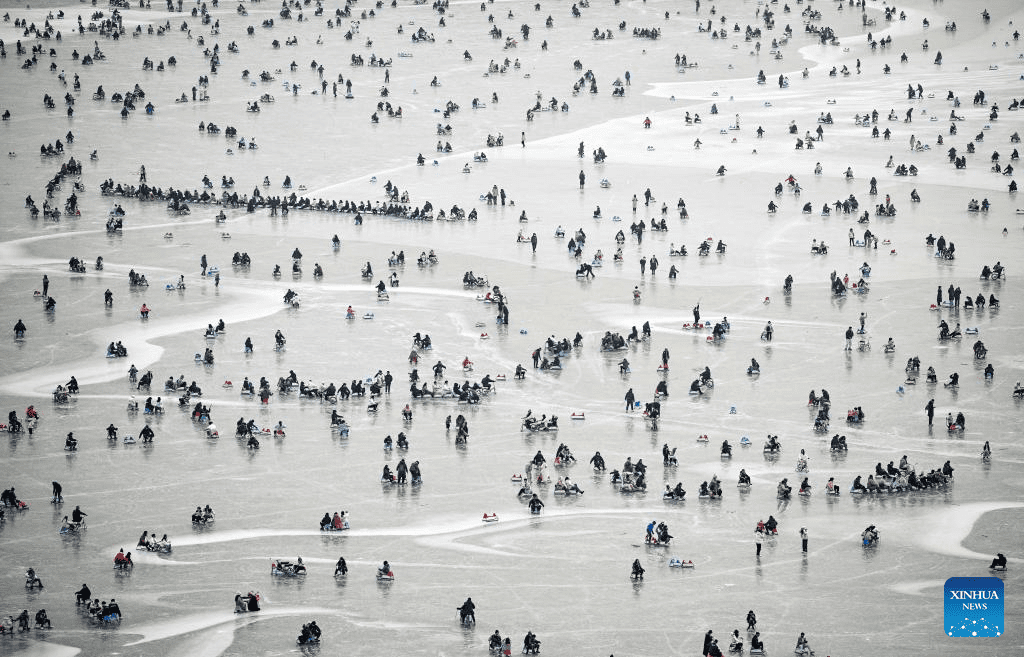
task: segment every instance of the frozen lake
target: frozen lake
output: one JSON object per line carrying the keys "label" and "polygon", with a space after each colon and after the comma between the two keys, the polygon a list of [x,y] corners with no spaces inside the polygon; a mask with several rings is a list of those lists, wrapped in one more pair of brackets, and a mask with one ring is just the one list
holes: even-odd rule
{"label": "frozen lake", "polygon": [[[159,6],[120,10],[127,33],[118,39],[74,27],[107,7],[53,3],[6,9],[0,76],[0,135],[11,156],[0,162],[0,291],[7,331],[21,317],[29,330],[24,340],[0,340],[0,398],[4,413],[35,405],[42,417],[33,435],[14,434],[0,444],[1,482],[32,507],[0,523],[0,617],[46,608],[55,628],[0,638],[0,653],[23,655],[275,655],[293,652],[300,625],[314,618],[324,630],[323,654],[483,655],[495,628],[518,650],[528,629],[543,642],[542,654],[695,655],[708,628],[723,648],[752,608],[769,654],[788,654],[801,631],[821,657],[899,650],[905,655],[1020,655],[1024,650],[1020,578],[1024,453],[1018,440],[1023,401],[1011,395],[1024,367],[1021,345],[1024,204],[991,164],[1013,165],[1011,135],[1021,131],[1024,47],[1012,37],[1024,18],[1019,2],[973,3],[907,2],[886,22],[885,4],[785,3],[593,2],[574,19],[569,4],[451,2],[441,18],[429,5],[374,6],[364,0],[332,28],[336,5],[295,7],[287,20],[274,2],[208,5],[211,22]],[[101,181],[138,185],[140,165],[156,188],[202,190],[202,176],[233,178],[239,195],[291,193],[330,201],[383,202],[389,179],[418,207],[477,209],[478,221],[419,221],[379,215],[296,210],[284,215],[193,202],[190,216],[174,216],[163,203],[100,195]],[[994,639],[951,639],[942,634],[943,582],[953,576],[984,576],[995,552],[1007,554],[1005,635]],[[244,377],[343,383],[380,371],[396,378],[375,415],[362,397],[332,405],[278,394],[266,406],[237,394]],[[480,405],[409,400],[408,357],[417,331],[434,339],[418,364],[421,376],[440,359],[451,381],[506,374]],[[550,464],[561,442],[580,459],[568,472],[586,494],[567,498],[539,486],[543,514],[531,516],[510,479],[540,449]],[[904,456],[921,472],[952,463],[955,486],[870,498],[846,494],[854,478]],[[71,156],[83,164],[80,218],[34,219],[24,207],[27,194],[42,208],[46,184]],[[211,441],[161,384],[180,375],[200,385],[222,437]],[[629,457],[649,464],[647,494],[624,494],[586,463],[597,450],[615,470]],[[126,415],[131,364],[152,372],[166,415]],[[126,615],[118,628],[99,628],[71,604],[84,581],[103,601],[115,597]],[[532,369],[530,354],[550,336],[573,339],[584,338],[556,373]],[[500,287],[510,303],[508,326],[460,280],[469,269]],[[930,310],[937,289],[952,285],[968,296],[998,297],[999,308]],[[258,452],[231,436],[237,418],[287,426],[287,438],[263,437]],[[622,404],[628,388],[646,403],[662,379],[670,389],[657,428]],[[422,487],[381,487],[379,472],[403,458],[421,463]],[[809,456],[812,496],[781,503],[774,493],[782,477],[796,488],[799,450]],[[653,336],[620,352],[599,351],[605,331],[627,333],[647,320]],[[815,434],[808,390],[832,395],[832,429]],[[828,275],[857,278],[870,265],[869,293],[833,297]],[[703,319],[731,323],[727,338],[709,344],[709,331],[684,328],[698,303]],[[653,519],[666,522],[675,538],[669,548],[642,547],[644,528]],[[146,422],[157,433],[152,446],[106,441],[110,423],[135,436]],[[903,385],[908,357],[936,369],[939,385]],[[301,555],[310,573],[303,579],[275,579],[269,563]],[[752,528],[772,514],[780,535],[755,559]],[[560,417],[558,433],[520,432],[526,411]],[[321,515],[347,509],[352,530],[327,536],[316,530]],[[871,349],[844,351],[844,333],[863,313]],[[265,598],[260,614],[232,615],[234,593],[254,590]],[[142,531],[170,535],[170,555],[136,553]],[[146,95],[126,120],[109,98],[138,84]],[[57,527],[77,504],[88,514],[88,530],[64,537]],[[53,405],[49,393],[74,374],[82,388],[73,404]],[[196,129],[200,122],[234,127],[256,150]],[[457,446],[444,418],[462,413],[470,425],[468,446]],[[811,150],[793,148],[827,111],[834,118]],[[958,341],[937,341],[939,319],[979,331]],[[61,40],[26,37],[21,18],[41,29],[50,11]],[[471,595],[480,626],[464,630],[453,611]],[[630,235],[629,223],[661,219],[663,203],[668,231]],[[723,500],[699,500],[697,488],[716,474],[723,482]],[[111,558],[123,546],[137,562],[130,576],[111,571]],[[196,504],[216,510],[214,526],[195,529],[188,520]],[[956,260],[935,258],[928,233],[956,243]],[[716,385],[701,397],[685,393],[706,365]],[[600,249],[605,260],[589,281],[572,275]],[[878,249],[848,246],[849,229],[878,236]],[[381,304],[372,286],[395,271],[400,283]],[[759,449],[767,433],[779,435],[784,451],[772,461]],[[979,281],[980,268],[1000,261],[1008,270],[1004,280]],[[408,434],[409,451],[384,452],[384,435]],[[31,565],[47,585],[42,592],[23,590],[23,574]],[[104,230],[114,203],[126,210],[123,232]],[[681,481],[688,494],[684,502],[664,502],[660,490]],[[43,47],[36,66],[24,68],[19,42]],[[873,523],[882,534],[877,548],[861,548],[859,533]],[[352,424],[346,439],[328,429],[334,408]],[[402,108],[402,117],[369,122],[380,102]],[[822,45],[804,26],[834,29],[839,45]],[[941,419],[964,412],[968,430],[949,434]],[[47,274],[54,314],[32,295]],[[352,55],[393,60],[389,67],[350,66]],[[573,85],[590,70],[599,91],[573,94]],[[397,580],[380,586],[373,571],[386,558]],[[696,255],[705,239],[727,243],[726,254]],[[199,272],[203,254],[222,273],[219,285]],[[663,444],[677,448],[678,468],[658,464]],[[588,239],[578,260],[566,245],[580,228]],[[71,131],[63,156],[36,155]],[[107,56],[90,67],[72,59],[97,47]],[[894,177],[889,158],[920,170],[915,177]],[[844,411],[860,405],[867,416],[862,425],[846,425]],[[835,458],[827,440],[845,434],[850,452]],[[120,340],[129,358],[104,359],[106,344]],[[202,329],[221,318],[228,331],[208,342]],[[204,74],[209,101],[192,103],[192,88]],[[63,484],[65,504],[47,505],[53,480]],[[304,253],[302,277],[287,272],[295,248]],[[833,204],[854,195],[858,214],[837,213]],[[634,558],[648,570],[641,585],[628,580]],[[417,268],[416,255],[433,248],[439,264]],[[492,185],[507,193],[508,205],[485,203]],[[49,202],[61,208],[72,189],[68,178]],[[131,268],[148,276],[148,289],[128,286]],[[526,111],[553,98],[569,111]],[[734,487],[741,467],[754,481],[747,493]],[[330,576],[340,555],[351,569],[344,580]],[[949,147],[968,158],[964,170],[947,162]],[[830,476],[844,489],[839,498],[822,495]],[[251,268],[231,267],[235,251],[251,255]],[[387,256],[401,249],[408,264],[390,270]],[[803,191],[772,191],[791,174]],[[937,419],[929,430],[923,406],[934,397]],[[657,40],[630,36],[634,28],[662,30]],[[301,294],[298,309],[280,302],[288,288]],[[274,97],[256,114],[245,106],[266,93]],[[204,51],[217,45],[221,62],[215,74]],[[655,371],[665,348],[672,353],[668,375]],[[89,265],[84,275],[67,271],[72,255]],[[61,449],[69,430],[81,441],[75,453]],[[887,194],[897,216],[874,216]],[[967,212],[972,198],[991,202],[988,212]],[[801,555],[799,528],[810,530],[810,552]],[[422,26],[435,40],[413,43],[409,35]],[[723,439],[735,446],[732,460],[717,458]],[[669,568],[671,557],[694,561],[694,570]],[[828,255],[811,255],[812,239],[828,243]],[[272,350],[276,330],[287,336],[287,350]],[[486,149],[487,136],[502,133],[505,146]],[[989,348],[986,360],[972,357],[978,338]],[[770,343],[758,338],[769,320],[775,328]],[[209,346],[214,366],[193,362]],[[640,258],[660,263],[641,276]],[[854,122],[876,109],[877,124]],[[187,289],[165,291],[183,274]],[[940,383],[959,372],[958,390]],[[753,357],[762,374],[744,374]],[[989,440],[993,461],[978,456]]]}

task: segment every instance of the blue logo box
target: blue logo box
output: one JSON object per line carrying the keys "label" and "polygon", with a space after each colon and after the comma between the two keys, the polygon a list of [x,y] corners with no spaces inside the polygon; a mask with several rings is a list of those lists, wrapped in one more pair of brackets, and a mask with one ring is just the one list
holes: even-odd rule
{"label": "blue logo box", "polygon": [[944,587],[944,617],[945,633],[951,637],[998,637],[1004,633],[1004,581],[995,577],[953,577],[946,581]]}

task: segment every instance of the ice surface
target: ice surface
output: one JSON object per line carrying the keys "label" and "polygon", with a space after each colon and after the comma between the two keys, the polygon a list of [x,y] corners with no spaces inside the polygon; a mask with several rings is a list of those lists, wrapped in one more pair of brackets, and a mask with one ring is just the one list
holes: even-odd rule
{"label": "ice surface", "polygon": [[[480,655],[495,627],[519,645],[527,629],[537,633],[547,654],[694,654],[708,628],[723,641],[753,608],[769,652],[787,652],[802,631],[820,656],[899,651],[906,655],[1020,655],[1024,649],[1019,546],[1007,544],[1005,633],[979,642],[945,637],[940,583],[950,576],[987,576],[987,556],[962,546],[970,532],[986,533],[985,512],[1021,506],[1020,400],[1010,398],[1021,371],[1023,230],[1008,178],[989,171],[993,149],[1007,165],[1024,113],[1007,111],[1021,84],[1023,46],[1011,36],[1024,19],[1024,7],[1008,0],[986,3],[993,20],[982,22],[978,3],[900,2],[908,18],[885,23],[883,2],[868,2],[866,28],[856,7],[831,3],[714,3],[645,2],[593,1],[579,20],[554,3],[452,3],[443,29],[429,5],[375,9],[347,42],[348,19],[328,30],[335,5],[304,22],[281,19],[275,3],[206,4],[223,31],[159,6],[121,10],[129,29],[143,24],[143,35],[115,40],[71,29],[101,7],[51,2],[63,39],[43,41],[38,67],[23,70],[14,44],[36,45],[13,20],[44,24],[48,8],[13,9],[0,31],[8,56],[0,62],[0,107],[13,113],[0,130],[10,156],[0,162],[0,293],[7,329],[21,316],[30,330],[25,341],[0,341],[0,404],[5,412],[35,404],[43,417],[33,437],[17,436],[0,444],[1,481],[32,506],[0,525],[6,576],[0,579],[0,615],[46,607],[56,629],[0,642],[4,654],[245,655],[291,652],[301,623],[316,618],[326,634],[323,653]],[[479,210],[478,222],[427,222],[296,211],[285,218],[246,212],[194,204],[190,217],[171,217],[161,204],[102,197],[100,181],[135,183],[144,163],[150,184],[189,190],[230,175],[239,194],[280,194],[285,174],[317,197],[377,202],[390,179],[416,203]],[[352,426],[347,440],[328,431],[329,406],[276,395],[266,407],[238,395],[243,377],[278,379],[293,369],[304,381],[341,383],[390,369],[396,384],[373,416],[358,399],[337,406]],[[420,375],[442,359],[450,381],[507,373],[480,406],[415,401],[413,423],[403,424],[411,335],[429,332],[436,346],[419,361]],[[36,154],[69,130],[76,136],[66,153],[84,161],[82,217],[33,221],[22,207],[29,193],[39,205],[61,160]],[[946,490],[878,498],[845,495],[853,479],[904,455],[921,471],[953,463],[957,483]],[[566,499],[541,490],[544,513],[530,517],[510,479],[540,449],[551,463],[558,443],[569,445],[581,463],[567,471],[586,494]],[[820,206],[852,195],[869,211],[889,193],[899,214],[866,224],[880,239],[878,250],[847,247],[847,229],[864,230],[850,215],[819,216]],[[202,386],[222,435],[210,441],[162,389],[164,379],[181,374]],[[622,495],[585,463],[597,449],[615,469],[629,456],[650,466],[647,495]],[[657,430],[622,407],[626,388],[647,402],[658,381],[659,354],[671,350],[670,389]],[[119,628],[95,628],[69,602],[83,581],[104,601],[115,596],[127,615]],[[126,415],[128,364],[152,371],[165,416]],[[805,409],[808,390],[831,392],[834,433],[846,434],[851,452],[834,459]],[[530,369],[530,353],[549,336],[572,338],[578,330],[585,340],[558,373]],[[1001,298],[999,310],[929,312],[937,285]],[[510,298],[510,326],[494,325],[495,310],[458,283],[467,269],[486,276]],[[138,82],[157,111],[120,120],[115,104],[90,100],[96,85],[122,93]],[[136,554],[131,576],[110,569],[118,547],[132,548],[143,530],[171,536],[173,554]],[[387,304],[380,304],[358,270],[367,260],[386,281],[388,254],[400,249],[408,258]],[[780,504],[773,493],[805,449],[814,496]],[[287,425],[287,438],[263,437],[255,454],[230,434],[237,417]],[[587,233],[583,262],[602,249],[605,262],[591,282],[576,281],[566,243],[579,227]],[[380,488],[380,469],[402,457],[422,464],[422,488]],[[654,338],[619,354],[598,352],[600,336],[650,321]],[[197,38],[220,45],[220,71],[210,75],[209,103],[173,103],[210,69]],[[989,358],[975,362],[969,336],[954,344],[935,341],[938,318],[979,328]],[[916,354],[943,379],[959,371],[960,389],[904,384],[904,362]],[[872,267],[870,294],[834,299],[827,292],[830,271],[856,279],[864,261]],[[623,264],[612,263],[616,231],[659,217],[664,202],[670,231],[626,239]],[[720,345],[684,326],[698,302],[704,319],[728,318],[733,329]],[[793,150],[792,120],[802,137],[823,111],[834,116],[814,150]],[[843,353],[843,333],[865,311],[872,351]],[[389,98],[378,97],[384,70],[347,65],[352,54],[393,57]],[[839,34],[840,46],[823,46],[802,30],[809,7]],[[153,447],[106,442],[109,423],[135,435],[147,421],[157,433]],[[325,65],[325,80],[353,79],[355,100],[320,94],[313,59]],[[519,432],[526,409],[560,417],[557,435]],[[757,26],[766,7],[777,14],[757,53],[731,26]],[[273,578],[268,560],[301,556],[310,569],[305,579]],[[666,521],[675,537],[669,549],[639,547],[650,520]],[[755,561],[752,528],[772,513],[781,533]],[[231,615],[233,595],[259,590],[267,603],[258,616]],[[48,393],[74,373],[83,391],[69,407],[51,406]],[[234,126],[258,151],[195,130],[200,121]],[[76,504],[89,514],[86,532],[63,538],[56,527]],[[72,120],[65,115],[59,70],[82,77]],[[530,24],[531,38],[508,50],[487,34],[491,13],[505,37]],[[353,529],[327,535],[316,530],[322,514],[347,509]],[[464,414],[472,430],[465,450],[443,428],[446,415]],[[977,133],[985,135],[963,171],[946,163],[945,148],[964,149]],[[956,242],[956,261],[939,260],[923,242],[929,232]],[[892,140],[873,139],[852,117],[875,109]],[[460,629],[453,611],[469,595],[476,601],[480,628]],[[304,253],[302,278],[269,276],[298,246]],[[46,273],[58,307],[46,316],[32,296]],[[724,481],[722,501],[698,500],[697,487],[714,474]],[[108,235],[103,226],[114,202],[127,210],[123,234]],[[699,398],[684,393],[706,364],[716,387]],[[539,96],[567,102],[571,111],[524,114]],[[197,504],[215,507],[216,524],[193,529],[188,518]],[[979,282],[981,266],[1000,260],[1009,270],[1005,281]],[[43,593],[25,592],[20,575],[33,565],[47,585]],[[381,100],[403,108],[403,119],[367,120]],[[949,136],[947,89],[960,97],[958,136]],[[968,431],[948,435],[940,420],[959,410],[967,415]],[[770,432],[784,443],[778,460],[764,460],[759,445]],[[572,85],[590,69],[600,93],[571,96]],[[69,53],[90,53],[96,40],[108,59],[84,68]],[[220,287],[198,275],[201,254],[222,270]],[[728,37],[712,41],[696,24],[723,18]],[[410,452],[384,453],[381,440],[408,433]],[[877,548],[861,548],[858,534],[871,523],[883,533]],[[726,256],[696,257],[697,243],[726,241]],[[681,480],[687,501],[665,504],[659,490]],[[792,173],[804,190],[777,198],[771,190]],[[883,166],[890,156],[921,171],[901,179]],[[515,205],[487,206],[481,198],[496,184]],[[278,72],[274,82],[249,86],[241,70]],[[143,57],[165,62],[173,54],[179,64],[162,72],[140,70]],[[769,51],[787,23],[795,30],[777,61]],[[629,563],[638,557],[648,572],[642,585],[628,582]],[[844,425],[842,412],[858,405],[868,414],[861,426]],[[420,25],[437,35],[433,44],[411,44],[408,34]],[[201,331],[223,317],[229,331],[208,344]],[[103,359],[109,341],[123,340],[129,359]],[[660,466],[662,444],[677,447],[678,469]],[[657,41],[631,38],[633,26],[663,28]],[[52,479],[64,484],[64,506],[47,505]],[[379,585],[372,574],[387,558],[396,581]],[[128,289],[131,268],[148,275],[150,289]],[[264,92],[276,96],[258,115],[243,109]],[[894,39],[890,48],[871,51],[866,31]],[[624,99],[610,98],[611,82],[632,75]],[[659,258],[658,274],[640,276],[639,258]],[[235,250],[251,254],[251,270],[230,267]],[[440,264],[417,269],[415,257],[435,249]],[[72,254],[90,266],[84,277],[66,272]],[[212,369],[192,362],[209,345],[217,355]],[[965,212],[971,198],[989,198],[989,213]],[[827,477],[836,477],[844,496],[821,496]],[[754,481],[748,493],[732,485],[742,467]],[[936,399],[936,427],[928,430],[922,407]],[[450,99],[462,107],[448,119],[432,111]],[[301,293],[298,310],[280,303],[288,287]],[[489,60],[522,64],[484,77]],[[515,240],[520,231],[539,236],[537,252]],[[81,441],[78,453],[60,450],[69,430]],[[350,565],[347,578],[330,577],[339,555]],[[286,352],[270,350],[278,328],[289,338]],[[921,83],[926,97],[908,102],[904,88]],[[829,243],[828,256],[810,255],[812,238]],[[810,553],[800,554],[799,527],[810,530]],[[484,149],[486,136],[500,131],[506,146]],[[831,67],[856,66],[863,72],[829,78]],[[671,557],[694,560],[695,569],[668,568]],[[757,339],[769,319],[776,328],[772,343]],[[762,364],[759,378],[743,374],[752,356]],[[717,456],[725,438],[735,446],[732,461]],[[613,30],[612,41],[591,40],[593,28]],[[438,138],[452,141],[454,154],[435,153]],[[669,257],[669,245],[687,245],[689,257]],[[699,66],[676,71],[677,51]],[[597,166],[588,155],[600,145],[609,159]],[[978,458],[986,439],[994,450],[991,464]],[[529,369],[525,382],[511,380],[518,362]],[[374,320],[345,320],[348,305]],[[461,376],[457,365],[468,355],[475,372]],[[163,290],[184,273],[185,292]],[[136,317],[143,301],[153,309],[148,323]],[[787,273],[796,279],[791,296],[780,289]],[[297,96],[283,90],[284,79],[303,85]],[[437,137],[437,122],[452,124],[452,136]],[[930,149],[911,153],[911,133]],[[300,45],[271,48],[294,34]],[[164,36],[144,32],[170,22]],[[978,89],[990,104],[971,105]],[[624,355],[633,373],[617,374]],[[898,351],[881,352],[890,335]]]}

